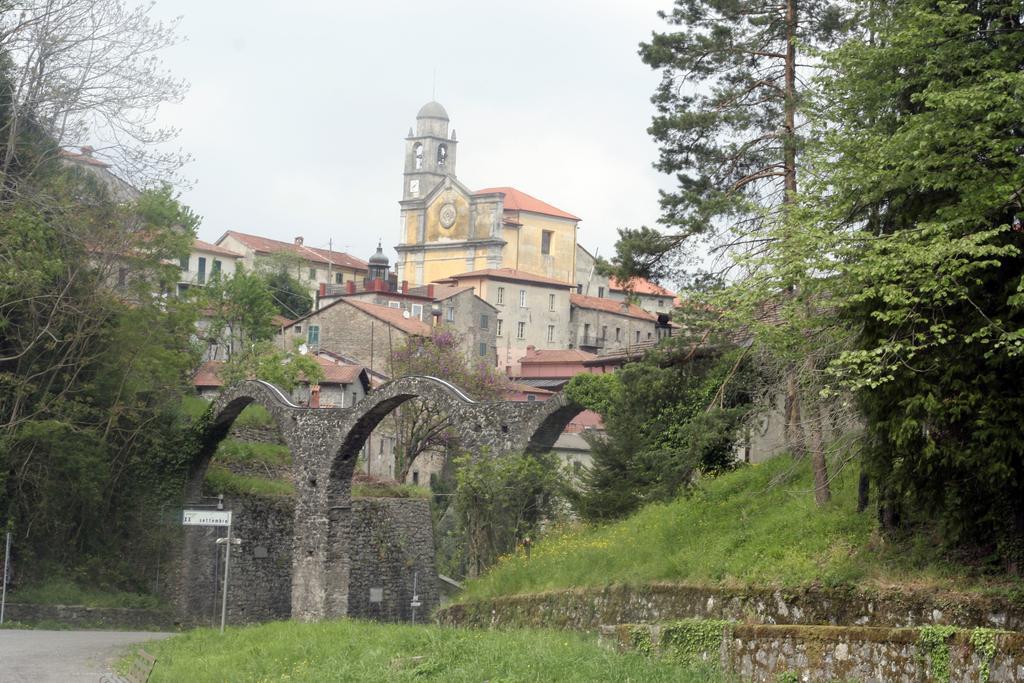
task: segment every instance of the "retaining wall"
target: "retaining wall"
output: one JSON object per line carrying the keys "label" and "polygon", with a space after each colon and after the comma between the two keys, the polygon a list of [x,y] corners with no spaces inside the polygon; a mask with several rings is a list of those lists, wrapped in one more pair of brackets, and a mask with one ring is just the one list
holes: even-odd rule
{"label": "retaining wall", "polygon": [[159,629],[171,630],[177,625],[174,615],[169,612],[158,610],[130,608],[104,608],[75,605],[51,605],[16,603],[7,603],[4,610],[5,623],[13,622],[30,625],[42,622],[54,622],[79,628],[115,628],[132,630]]}
{"label": "retaining wall", "polygon": [[494,626],[554,628],[577,630],[595,630],[603,624],[630,623],[652,623],[689,618],[722,619],[751,623],[776,624],[812,624],[887,627],[914,627],[926,624],[947,624],[967,628],[981,627],[1024,631],[1024,606],[993,597],[932,591],[810,587],[789,590],[709,588],[676,584],[650,584],[636,587],[619,585],[510,596],[446,606],[438,612],[437,619],[444,624],[481,627]]}
{"label": "retaining wall", "polygon": [[653,655],[695,662],[716,662],[722,671],[746,681],[773,683],[785,679],[805,681],[860,681],[864,683],[912,683],[931,681],[1024,683],[1024,633],[962,630],[947,636],[929,639],[918,629],[897,628],[731,624],[717,625],[718,635],[714,635],[716,623],[680,622],[665,625],[618,625],[601,628],[601,640],[623,650],[638,650]]}

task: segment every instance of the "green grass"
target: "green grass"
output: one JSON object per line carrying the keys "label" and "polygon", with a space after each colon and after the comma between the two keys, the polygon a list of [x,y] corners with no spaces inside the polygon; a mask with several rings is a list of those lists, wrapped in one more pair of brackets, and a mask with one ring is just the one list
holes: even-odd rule
{"label": "green grass", "polygon": [[413,484],[405,484],[394,482],[353,482],[351,492],[351,496],[355,498],[429,498],[431,494],[430,490]]}
{"label": "green grass", "polygon": [[8,600],[15,603],[81,605],[92,607],[105,607],[158,609],[164,607],[164,603],[156,596],[119,591],[100,590],[83,587],[68,578],[54,577],[42,583],[26,586],[20,586],[8,593]]}
{"label": "green grass", "polygon": [[[233,423],[240,426],[247,426],[268,427],[277,425],[269,413],[263,406],[253,403],[244,408]],[[207,410],[211,402],[199,396],[185,396],[182,400],[182,412],[193,421],[200,416]]]}
{"label": "green grass", "polygon": [[912,585],[923,588],[1013,591],[1011,579],[986,577],[942,556],[941,543],[923,538],[914,545],[886,541],[877,533],[874,513],[856,513],[857,472],[850,466],[832,480],[833,500],[819,510],[813,502],[811,473],[807,464],[797,464],[786,455],[752,466],[704,482],[690,495],[667,504],[649,505],[624,521],[597,527],[576,526],[554,531],[534,545],[530,560],[521,554],[505,558],[481,578],[467,582],[459,601],[577,587],[672,582],[700,585],[746,587],[795,587],[817,582],[826,585]]}
{"label": "green grass", "polygon": [[202,415],[210,405],[210,401],[198,396],[185,395],[182,400],[182,412],[193,421]]}
{"label": "green grass", "polygon": [[274,444],[242,441],[231,438],[227,438],[221,442],[214,456],[215,461],[223,463],[261,463],[273,466],[291,465],[291,454],[286,446]]}
{"label": "green grass", "polygon": [[151,683],[221,681],[443,681],[447,683],[493,681],[651,681],[713,681],[718,678],[709,669],[697,670],[636,654],[619,654],[597,645],[593,638],[579,633],[522,630],[492,631],[443,628],[435,626],[389,625],[347,620],[311,624],[280,622],[229,630],[223,637],[213,630],[203,629],[146,645],[146,650],[158,657]]}
{"label": "green grass", "polygon": [[215,494],[224,493],[238,494],[269,498],[289,496],[295,493],[294,485],[290,482],[285,480],[248,476],[233,473],[216,462],[212,462],[208,468],[204,482],[204,488]]}
{"label": "green grass", "polygon": [[276,423],[266,409],[262,406],[253,402],[241,411],[233,424],[239,426],[264,427],[276,427]]}

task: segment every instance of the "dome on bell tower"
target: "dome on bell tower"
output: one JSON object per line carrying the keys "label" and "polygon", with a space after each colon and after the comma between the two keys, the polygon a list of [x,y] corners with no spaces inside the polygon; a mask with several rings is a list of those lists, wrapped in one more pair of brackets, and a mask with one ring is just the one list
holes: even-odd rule
{"label": "dome on bell tower", "polygon": [[441,119],[445,121],[449,121],[448,115],[444,107],[439,103],[435,101],[431,101],[422,106],[416,117],[417,119],[428,118]]}

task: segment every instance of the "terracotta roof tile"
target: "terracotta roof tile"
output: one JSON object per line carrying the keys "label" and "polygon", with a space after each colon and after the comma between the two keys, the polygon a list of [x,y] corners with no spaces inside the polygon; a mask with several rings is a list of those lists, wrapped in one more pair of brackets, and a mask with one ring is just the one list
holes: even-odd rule
{"label": "terracotta roof tile", "polygon": [[570,295],[570,304],[578,307],[601,311],[634,318],[653,321],[657,321],[657,315],[644,310],[637,306],[621,301],[606,298],[592,297],[574,293]]}
{"label": "terracotta roof tile", "polygon": [[413,317],[405,318],[403,310],[354,299],[341,299],[342,302],[349,304],[374,317],[390,324],[394,327],[412,335],[429,336],[432,330],[430,325]]}
{"label": "terracotta roof tile", "polygon": [[525,282],[543,285],[556,286],[562,288],[574,288],[574,285],[551,278],[510,268],[500,268],[496,269],[485,269],[453,275],[445,280],[457,280],[475,278],[488,278],[518,282]]}
{"label": "terracotta roof tile", "polygon": [[596,359],[598,355],[574,349],[568,350],[536,350],[528,351],[527,354],[520,359],[520,363],[571,363],[582,362]]}
{"label": "terracotta roof tile", "polygon": [[517,392],[524,393],[530,393],[540,395],[554,395],[556,392],[546,389],[517,382],[511,382],[507,384],[507,391],[513,393]]}
{"label": "terracotta roof tile", "polygon": [[241,258],[245,255],[220,246],[216,245],[197,239],[195,239],[192,246],[192,250],[203,251],[219,255],[237,258]]}
{"label": "terracotta roof tile", "polygon": [[359,365],[341,364],[330,359],[319,355],[312,356],[323,370],[325,376],[321,383],[344,384],[351,384],[357,381],[364,368]]}
{"label": "terracotta roof tile", "polygon": [[226,237],[231,236],[257,252],[268,253],[276,253],[285,252],[297,255],[309,261],[317,262],[364,271],[368,270],[367,262],[342,252],[310,247],[245,233],[229,230],[219,239],[218,243]]}
{"label": "terracotta roof tile", "polygon": [[546,215],[578,221],[582,219],[547,203],[515,188],[507,187],[495,187],[483,189],[473,193],[477,195],[499,193],[504,193],[504,210],[509,211],[524,211]]}
{"label": "terracotta roof tile", "polygon": [[205,361],[196,372],[193,378],[193,385],[197,387],[219,387],[224,385],[219,376],[219,372],[224,363],[221,361]]}
{"label": "terracotta roof tile", "polygon": [[609,279],[609,286],[612,291],[628,291],[638,294],[667,297],[676,297],[674,293],[644,278],[634,277],[629,280],[624,284],[617,279],[613,277]]}
{"label": "terracotta roof tile", "polygon": [[108,168],[112,165],[93,156],[81,153],[73,152],[66,150],[60,150],[60,156],[65,159],[73,162],[103,168]]}

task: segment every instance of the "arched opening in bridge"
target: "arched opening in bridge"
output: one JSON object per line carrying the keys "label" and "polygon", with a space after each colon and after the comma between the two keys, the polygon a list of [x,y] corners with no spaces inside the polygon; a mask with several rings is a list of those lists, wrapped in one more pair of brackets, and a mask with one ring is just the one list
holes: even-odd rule
{"label": "arched opening in bridge", "polygon": [[[292,567],[295,491],[291,475],[292,457],[282,433],[269,390],[256,389],[247,393],[215,400],[212,410],[216,411],[202,435],[200,446],[190,465],[184,503],[186,509],[223,509],[232,511],[232,536],[244,542],[232,548],[229,587],[228,622],[243,623],[291,617]],[[186,616],[207,624],[219,624],[223,575],[224,547],[215,542],[227,532],[225,527],[182,526],[183,537],[177,605]]]}
{"label": "arched opening in bridge", "polygon": [[584,469],[590,466],[592,460],[587,432],[598,429],[602,426],[598,415],[577,404],[558,399],[549,399],[551,408],[542,415],[526,445],[525,453],[554,453],[573,477],[578,477]]}
{"label": "arched opening in bridge", "polygon": [[358,406],[362,411],[349,429],[331,463],[327,485],[328,527],[324,582],[326,615],[367,617],[390,621],[409,620],[414,594],[419,596],[418,602],[427,604],[427,596],[436,591],[433,538],[428,493],[424,489],[424,497],[405,497],[410,491],[385,477],[366,477],[362,470],[375,450],[388,435],[374,433],[390,415],[429,393],[434,404],[446,398],[419,380],[406,378],[385,386]]}

